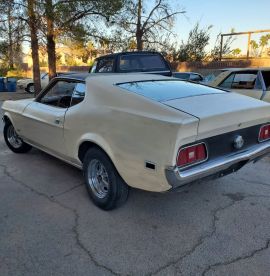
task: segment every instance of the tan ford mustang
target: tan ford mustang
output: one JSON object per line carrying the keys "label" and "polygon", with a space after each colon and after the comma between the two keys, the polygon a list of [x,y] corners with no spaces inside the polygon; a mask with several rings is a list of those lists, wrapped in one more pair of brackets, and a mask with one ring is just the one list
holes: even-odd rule
{"label": "tan ford mustang", "polygon": [[244,95],[251,97],[268,102],[270,102],[270,68],[244,68],[240,69],[232,68],[227,69],[223,69],[221,73],[213,80],[206,84],[211,86],[225,89]]}
{"label": "tan ford mustang", "polygon": [[236,171],[249,162],[258,160],[270,152],[270,104],[247,97],[172,78],[154,75],[134,74],[92,75],[72,75],[53,79],[35,100],[6,101],[3,105],[5,126],[4,131],[5,140],[9,148],[16,153],[25,153],[34,146],[83,170],[87,189],[94,203],[105,210],[113,209],[128,197],[128,186],[161,193],[209,176],[221,176]]}

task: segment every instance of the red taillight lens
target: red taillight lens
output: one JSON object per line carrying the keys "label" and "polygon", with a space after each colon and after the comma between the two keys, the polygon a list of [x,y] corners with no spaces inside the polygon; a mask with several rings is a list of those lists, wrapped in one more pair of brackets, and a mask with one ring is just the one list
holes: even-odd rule
{"label": "red taillight lens", "polygon": [[259,136],[259,140],[260,142],[270,139],[270,124],[264,126],[262,126],[260,130]]}
{"label": "red taillight lens", "polygon": [[177,158],[177,166],[182,167],[195,164],[203,161],[207,159],[207,152],[206,147],[204,143],[200,143],[202,144],[199,144],[187,147],[179,150]]}

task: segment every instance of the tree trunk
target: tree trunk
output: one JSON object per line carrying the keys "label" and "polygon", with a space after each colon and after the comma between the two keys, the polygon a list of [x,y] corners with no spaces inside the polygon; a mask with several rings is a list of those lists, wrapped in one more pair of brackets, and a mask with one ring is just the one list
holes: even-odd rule
{"label": "tree trunk", "polygon": [[36,3],[34,2],[37,0],[27,0],[28,23],[30,28],[31,44],[32,55],[33,67],[33,77],[34,83],[35,95],[37,95],[41,90],[40,74],[39,57],[39,48],[37,34],[37,22],[34,8]]}
{"label": "tree trunk", "polygon": [[46,0],[46,7],[45,14],[46,12],[47,30],[47,35],[46,33],[47,41],[47,49],[48,59],[49,75],[49,79],[51,79],[56,76],[56,46],[55,42],[54,23],[54,16],[53,5],[52,0]]}
{"label": "tree trunk", "polygon": [[7,21],[8,27],[8,43],[9,47],[8,52],[8,57],[9,69],[13,69],[14,67],[14,56],[13,47],[12,30],[12,7],[11,7],[13,3],[11,1],[8,5],[8,23]]}
{"label": "tree trunk", "polygon": [[138,0],[138,5],[137,16],[136,33],[136,37],[137,49],[138,51],[142,51],[143,49],[143,33],[141,24],[142,10],[142,0]]}

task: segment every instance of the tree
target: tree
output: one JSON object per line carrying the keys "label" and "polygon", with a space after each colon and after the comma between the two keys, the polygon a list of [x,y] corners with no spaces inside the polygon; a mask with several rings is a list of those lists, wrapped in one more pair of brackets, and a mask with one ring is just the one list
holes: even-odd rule
{"label": "tree", "polygon": [[268,44],[270,40],[270,34],[266,34],[268,35],[264,35],[260,37],[260,41],[259,44],[261,48],[260,52],[260,56],[262,56],[265,48]]}
{"label": "tree", "polygon": [[242,50],[240,48],[236,48],[232,50],[231,53],[233,56],[239,56]]}
{"label": "tree", "polygon": [[185,11],[171,6],[168,0],[156,0],[146,4],[146,1],[140,0],[127,0],[124,8],[123,8],[121,13],[114,18],[114,22],[117,27],[119,26],[126,34],[127,45],[135,39],[136,43],[137,50],[142,50],[146,48],[150,48],[157,47],[163,44],[164,40],[164,36],[168,37],[168,35],[173,35],[172,29],[176,15],[185,13]]}
{"label": "tree", "polygon": [[38,94],[41,90],[40,76],[39,55],[38,34],[38,21],[36,15],[36,0],[27,0],[27,20],[29,27],[30,31],[31,43],[32,56],[33,64],[33,76],[34,84],[35,94]]}
{"label": "tree", "polygon": [[200,28],[199,23],[196,23],[196,24],[193,29],[189,32],[189,35],[186,43],[182,41],[182,43],[176,55],[177,56],[177,60],[184,61],[201,61],[207,56],[206,47],[209,43],[210,37],[210,31],[212,27],[213,26],[209,26],[205,28]]}
{"label": "tree", "polygon": [[[82,31],[84,25],[80,23],[84,20],[89,21],[93,20],[97,21],[103,18],[107,20],[118,10],[122,7],[122,0],[113,0],[115,1],[105,0],[100,1],[94,0],[71,0],[67,1],[59,0],[55,1],[49,0],[42,0],[40,6],[40,11],[39,11],[41,18],[44,18],[42,27],[41,28],[46,37],[47,51],[48,55],[49,77],[51,78],[55,76],[56,72],[56,41],[62,37],[60,36],[76,36],[76,32]],[[85,24],[85,28],[90,25]]]}
{"label": "tree", "polygon": [[[222,50],[220,46],[221,44],[221,33],[219,33],[216,38],[215,44],[213,48],[210,53],[210,58],[213,60],[219,60],[220,58],[220,56],[225,56],[230,54],[232,50],[231,51],[231,46],[234,41],[235,41],[235,37],[234,39],[233,36],[228,36],[225,38],[223,38],[223,41]],[[230,33],[234,33],[236,29],[232,28]]]}
{"label": "tree", "polygon": [[7,46],[6,51],[2,52],[2,56],[5,52],[5,58],[4,56],[5,61],[8,65],[8,69],[13,69],[15,65],[19,65],[21,62],[21,55],[22,51],[21,48],[21,44],[24,38],[24,33],[25,25],[23,21],[19,17],[21,10],[14,0],[7,1],[3,0],[0,0],[0,11],[1,15],[0,24],[0,34],[2,38],[2,48],[5,44]]}
{"label": "tree", "polygon": [[255,40],[251,40],[250,42],[250,46],[252,51],[252,55],[256,57],[260,56],[259,55],[259,45]]}

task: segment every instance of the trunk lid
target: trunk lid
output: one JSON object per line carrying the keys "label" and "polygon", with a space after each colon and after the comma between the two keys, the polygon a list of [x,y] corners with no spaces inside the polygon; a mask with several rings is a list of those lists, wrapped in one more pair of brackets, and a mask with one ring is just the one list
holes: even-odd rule
{"label": "trunk lid", "polygon": [[198,130],[198,135],[201,139],[209,136],[209,132],[213,136],[258,124],[262,124],[266,122],[270,121],[270,105],[262,101],[256,100],[252,98],[229,92],[227,93],[201,95],[170,100],[161,102],[167,105],[178,110],[185,112],[196,117],[200,120]]}

